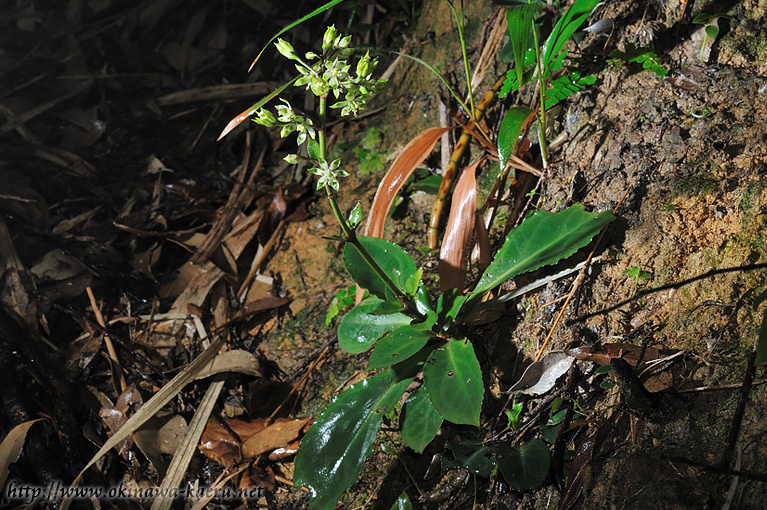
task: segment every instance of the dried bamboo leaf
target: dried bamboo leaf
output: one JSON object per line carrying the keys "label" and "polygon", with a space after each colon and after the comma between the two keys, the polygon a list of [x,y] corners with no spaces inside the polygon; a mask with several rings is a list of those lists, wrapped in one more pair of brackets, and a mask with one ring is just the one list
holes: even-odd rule
{"label": "dried bamboo leaf", "polygon": [[[178,488],[183,480],[197,445],[224,385],[224,380],[218,380],[211,383],[191,421],[187,433],[178,448],[172,460],[167,473],[159,488],[159,494],[172,494],[174,489]],[[150,510],[166,510],[170,509],[174,499],[172,496],[160,496],[154,500]]]}
{"label": "dried bamboo leaf", "polygon": [[279,418],[273,423],[261,430],[257,432],[244,441],[242,445],[242,454],[244,458],[253,458],[264,453],[280,448],[284,447],[296,439],[299,435],[314,419],[310,417],[305,418]]}
{"label": "dried bamboo leaf", "polygon": [[[415,169],[419,165],[427,158],[442,135],[456,126],[451,127],[436,127],[428,128],[411,140],[395,160],[379,184],[369,213],[364,236],[382,238],[385,221],[392,204],[405,182]],[[364,290],[358,287],[356,298],[357,303],[361,302]]]}
{"label": "dried bamboo leaf", "polygon": [[4,487],[9,471],[10,465],[17,461],[24,446],[27,434],[31,426],[36,423],[43,420],[43,417],[38,419],[29,420],[14,427],[3,440],[0,446],[0,487]]}
{"label": "dried bamboo leaf", "polygon": [[0,217],[0,306],[19,324],[34,336],[38,336],[38,305],[33,293],[36,288],[35,281],[32,275],[19,258],[9,231],[4,220]]}
{"label": "dried bamboo leaf", "polygon": [[227,99],[232,100],[266,94],[278,86],[277,82],[263,82],[236,84],[226,84],[185,90],[167,94],[159,97],[157,100],[158,106],[164,106],[197,102],[203,102]]}
{"label": "dried bamboo leaf", "polygon": [[[198,373],[210,363],[224,344],[224,337],[216,336],[211,343],[197,358],[162,388],[133,415],[118,432],[108,439],[98,452],[90,460],[72,483],[70,489],[76,487],[82,480],[84,473],[115,446],[134,432],[145,423],[182,390],[184,386],[193,380]],[[65,498],[62,502],[61,510],[67,510],[71,504],[71,498]]]}
{"label": "dried bamboo leaf", "polygon": [[568,371],[574,360],[569,354],[561,351],[554,351],[545,355],[540,361],[532,363],[525,371],[519,381],[512,386],[507,393],[514,394],[520,393],[533,396],[545,394],[555,386],[557,380]]}

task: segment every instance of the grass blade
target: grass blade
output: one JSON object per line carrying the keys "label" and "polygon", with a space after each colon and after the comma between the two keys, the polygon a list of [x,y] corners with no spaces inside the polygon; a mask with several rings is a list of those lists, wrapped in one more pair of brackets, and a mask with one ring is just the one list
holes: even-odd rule
{"label": "grass blade", "polygon": [[298,76],[276,89],[243,112],[238,115],[229,122],[216,140],[220,140],[256,111],[270,101],[276,97],[295,82],[298,78]]}
{"label": "grass blade", "polygon": [[274,35],[266,44],[258,54],[250,66],[248,71],[250,72],[257,62],[260,57],[266,49],[273,41],[286,32],[305,21],[315,16],[324,12],[345,0],[331,0],[316,9],[310,13],[295,21],[286,26]]}
{"label": "grass blade", "polygon": [[[191,363],[162,388],[133,415],[128,420],[113,436],[108,439],[100,449],[81,471],[71,485],[70,489],[76,487],[82,480],[84,473],[115,446],[132,434],[171,400],[203,369],[213,360],[224,343],[224,337],[216,336],[208,347]],[[61,510],[67,510],[71,504],[72,497],[63,499]]]}
{"label": "grass blade", "polygon": [[159,496],[154,500],[150,510],[169,510],[174,500],[173,490],[178,488],[182,482],[196,448],[224,385],[224,380],[215,380],[208,388],[189,425],[188,431],[174,455],[165,477],[159,487]]}

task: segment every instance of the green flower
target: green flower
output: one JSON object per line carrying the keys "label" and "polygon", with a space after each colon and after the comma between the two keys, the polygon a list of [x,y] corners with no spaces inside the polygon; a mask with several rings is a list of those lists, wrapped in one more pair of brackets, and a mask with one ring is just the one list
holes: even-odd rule
{"label": "green flower", "polygon": [[329,93],[330,87],[327,81],[319,77],[315,77],[310,80],[309,84],[313,94],[319,97],[325,97]]}
{"label": "green flower", "polygon": [[323,37],[322,50],[324,52],[332,48],[334,45],[338,35],[337,31],[334,25],[332,25],[327,28],[325,33]]}
{"label": "green flower", "polygon": [[356,73],[359,78],[369,79],[370,76],[374,71],[378,63],[378,59],[371,59],[368,51],[359,61],[356,68]]}
{"label": "green flower", "polygon": [[268,110],[261,108],[256,112],[257,118],[254,118],[253,121],[259,124],[269,127],[277,125],[277,121],[272,113]]}
{"label": "green flower", "polygon": [[280,53],[285,57],[291,60],[297,60],[298,56],[295,51],[291,44],[284,40],[279,37],[275,45]]}
{"label": "green flower", "polygon": [[319,190],[327,186],[338,192],[340,184],[339,186],[338,177],[345,177],[349,175],[345,170],[339,170],[340,163],[340,159],[336,159],[329,163],[324,159],[318,160],[319,167],[310,168],[308,171],[319,176],[317,188]]}

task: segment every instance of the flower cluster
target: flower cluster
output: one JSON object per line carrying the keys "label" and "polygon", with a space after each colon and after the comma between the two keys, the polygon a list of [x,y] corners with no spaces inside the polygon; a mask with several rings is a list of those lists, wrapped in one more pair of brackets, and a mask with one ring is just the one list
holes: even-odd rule
{"label": "flower cluster", "polygon": [[[344,36],[338,33],[334,26],[329,26],[325,32],[322,42],[322,56],[310,51],[301,58],[289,42],[279,38],[275,45],[280,54],[293,61],[300,75],[295,82],[295,86],[304,86],[324,102],[331,94],[337,101],[329,106],[340,110],[342,115],[356,115],[367,107],[367,99],[373,94],[383,91],[386,81],[372,78],[379,60],[370,56],[369,52],[359,59],[352,74],[352,65],[348,62],[356,50],[349,47],[351,36]],[[296,114],[287,100],[281,99],[284,104],[276,106],[277,116],[263,108],[258,110],[253,121],[266,126],[281,126],[281,137],[287,137],[294,132],[298,133],[298,145],[302,145],[307,139],[317,140],[315,127],[312,119]],[[348,176],[347,172],[339,170],[340,160],[330,162],[313,154],[310,146],[310,156],[314,161],[315,167],[308,171],[319,176],[318,189],[328,186],[336,191],[339,187],[338,178]],[[284,159],[293,164],[301,160],[299,156],[292,154]],[[320,124],[325,121],[321,117]]]}
{"label": "flower cluster", "polygon": [[277,117],[275,117],[269,110],[262,108],[256,112],[256,118],[252,119],[257,123],[268,127],[279,126],[283,127],[279,136],[284,138],[294,132],[298,132],[298,145],[303,144],[308,134],[314,140],[316,137],[316,132],[313,126],[313,121],[309,118],[297,115],[288,101],[281,99],[284,105],[276,105]]}

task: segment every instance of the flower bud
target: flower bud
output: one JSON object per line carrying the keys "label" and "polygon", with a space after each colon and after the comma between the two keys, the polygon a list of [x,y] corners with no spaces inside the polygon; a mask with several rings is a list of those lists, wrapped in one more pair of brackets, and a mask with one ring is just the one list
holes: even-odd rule
{"label": "flower bud", "polygon": [[252,120],[257,123],[268,127],[276,125],[276,120],[273,114],[269,110],[263,109],[259,109],[256,113],[257,117]]}
{"label": "flower bud", "polygon": [[368,75],[369,62],[370,60],[369,53],[368,51],[358,62],[356,68],[356,73],[358,77],[364,77]]}
{"label": "flower bud", "polygon": [[351,39],[351,35],[347,35],[349,36],[344,37],[337,41],[336,42],[335,46],[338,48],[342,49],[347,48],[350,43]]}
{"label": "flower bud", "polygon": [[291,44],[284,40],[279,37],[275,45],[280,53],[285,57],[291,60],[295,60],[299,58],[298,57],[294,49]]}
{"label": "flower bud", "polygon": [[302,160],[301,159],[298,155],[294,154],[289,154],[283,158],[286,162],[292,165],[294,165],[300,162]]}
{"label": "flower bud", "polygon": [[323,37],[322,50],[326,51],[332,47],[337,36],[338,35],[334,25],[332,25],[327,28],[325,33]]}

